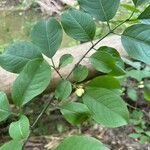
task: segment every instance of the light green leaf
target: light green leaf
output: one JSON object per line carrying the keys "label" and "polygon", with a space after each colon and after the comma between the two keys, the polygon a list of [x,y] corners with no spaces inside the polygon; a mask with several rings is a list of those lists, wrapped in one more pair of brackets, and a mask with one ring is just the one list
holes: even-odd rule
{"label": "light green leaf", "polygon": [[31,61],[27,64],[23,70],[17,78],[13,85],[12,90],[12,95],[13,101],[17,106],[21,106],[27,103],[31,100],[36,96],[40,94],[46,89],[50,82],[51,78],[51,68],[47,62],[43,60],[39,59],[34,59],[36,60]]}
{"label": "light green leaf", "polygon": [[103,21],[108,21],[114,17],[117,11],[119,6],[120,0],[78,0],[81,10],[83,10],[88,13],[94,17],[98,20]]}
{"label": "light green leaf", "polygon": [[62,36],[63,34],[61,26],[57,20],[53,18],[49,18],[51,19],[41,21],[36,24],[33,28],[32,33],[32,39],[33,43],[37,45],[38,46],[39,46],[41,52],[47,56],[51,58],[53,57],[60,46],[62,41]]}
{"label": "light green leaf", "polygon": [[89,41],[93,40],[93,39],[95,35],[96,27],[92,17],[89,15],[85,13],[78,10],[72,9],[71,10],[64,12],[61,17],[61,22],[63,27],[65,31],[68,35],[76,40],[81,41]]}
{"label": "light green leaf", "polygon": [[144,91],[144,97],[146,101],[150,102],[150,84],[145,84]]}
{"label": "light green leaf", "polygon": [[127,94],[130,99],[134,101],[137,101],[138,99],[137,91],[134,89],[129,87],[127,90]]}
{"label": "light green leaf", "polygon": [[134,79],[135,79],[140,82],[141,80],[145,78],[150,77],[150,71],[146,70],[130,70],[132,71],[128,71],[126,76],[129,77],[133,78]]}
{"label": "light green leaf", "polygon": [[122,35],[122,43],[125,49],[129,55],[129,56],[133,58],[144,62],[145,63],[150,64],[150,33],[150,26],[145,24],[136,24],[131,26],[124,31]]}
{"label": "light green leaf", "polygon": [[72,136],[68,138],[67,138],[54,150],[109,150],[108,148],[103,145],[100,141],[94,138],[85,136],[79,136],[76,135]]}
{"label": "light green leaf", "polygon": [[104,88],[111,90],[118,93],[121,89],[121,86],[119,81],[115,78],[111,76],[105,75],[101,76],[95,78],[91,80],[87,83],[87,87],[91,87]]}
{"label": "light green leaf", "polygon": [[136,133],[133,133],[129,134],[129,137],[135,139],[137,139],[141,137],[141,134]]}
{"label": "light green leaf", "polygon": [[70,123],[74,125],[76,125],[80,124],[88,119],[89,119],[90,115],[90,112],[86,105],[81,103],[73,102],[69,102],[71,103],[68,103],[62,106],[61,111],[61,112],[66,120]]}
{"label": "light green leaf", "polygon": [[107,127],[113,128],[122,126],[127,124],[127,123],[129,119],[129,113],[125,102],[121,99],[122,98],[113,92],[107,89],[101,88],[89,88],[86,90],[86,94],[83,97],[83,101],[87,106],[91,112],[92,113],[92,117],[96,122],[101,124]]}
{"label": "light green leaf", "polygon": [[150,0],[133,0],[134,5],[137,6],[138,6],[150,1]]}
{"label": "light green leaf", "polygon": [[23,140],[28,138],[30,131],[29,126],[30,128],[30,124],[28,118],[26,116],[22,115],[19,120],[20,121],[14,122],[13,121],[10,125],[9,129],[9,133],[10,137],[14,140]]}
{"label": "light green leaf", "polygon": [[123,61],[122,61],[118,52],[113,48],[104,46],[105,47],[100,47],[97,51],[97,52],[93,54],[90,58],[90,61],[94,68],[98,71],[111,74],[111,75],[118,76],[123,75],[125,74]]}
{"label": "light green leaf", "polygon": [[72,86],[70,82],[71,81],[65,80],[61,80],[58,84],[55,91],[55,97],[60,100],[66,100],[70,95],[72,91]]}
{"label": "light green leaf", "polygon": [[11,112],[8,100],[6,94],[4,92],[0,92],[0,122],[6,119],[11,113]]}
{"label": "light green leaf", "polygon": [[22,150],[23,142],[19,141],[10,140],[12,141],[8,142],[1,147],[0,146],[0,150],[11,150],[13,147],[13,150]]}
{"label": "light green leaf", "polygon": [[88,71],[87,67],[79,64],[75,69],[74,68],[73,74],[75,81],[80,82],[86,79],[88,75]]}
{"label": "light green leaf", "polygon": [[12,44],[6,48],[4,53],[1,55],[0,56],[0,66],[4,68],[5,70],[15,73],[19,73],[27,63],[28,62],[31,60],[35,59],[36,58],[42,58],[42,54],[38,51],[38,47],[33,44],[30,42],[25,41],[23,42],[16,42]]}
{"label": "light green leaf", "polygon": [[63,54],[65,55],[61,56],[59,64],[59,68],[61,68],[67,66],[67,65],[72,63],[73,61],[73,56],[70,54]]}
{"label": "light green leaf", "polygon": [[150,5],[139,15],[138,19],[140,19],[142,23],[146,24],[150,24]]}
{"label": "light green leaf", "polygon": [[133,12],[134,10],[137,14],[138,13],[141,11],[137,8],[134,8],[136,7],[130,4],[122,4],[119,6],[121,6],[129,11]]}

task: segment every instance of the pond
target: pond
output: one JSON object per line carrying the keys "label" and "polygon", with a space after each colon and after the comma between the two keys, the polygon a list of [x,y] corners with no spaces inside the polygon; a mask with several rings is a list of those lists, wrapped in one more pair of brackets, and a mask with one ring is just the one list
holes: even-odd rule
{"label": "pond", "polygon": [[[5,10],[7,11],[1,10],[0,13],[0,51],[1,51],[10,43],[15,42],[13,41],[24,40],[29,40],[30,38],[30,33],[33,26],[36,22],[43,18],[43,15],[39,12],[34,10],[24,11],[11,11]],[[76,41],[70,38],[66,35],[64,34],[63,42],[62,43],[61,48],[66,47],[70,47],[76,45],[77,43]]]}

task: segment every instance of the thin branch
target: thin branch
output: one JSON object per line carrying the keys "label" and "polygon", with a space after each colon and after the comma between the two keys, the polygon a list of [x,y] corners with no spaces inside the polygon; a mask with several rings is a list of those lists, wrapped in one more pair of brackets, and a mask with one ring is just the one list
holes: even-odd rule
{"label": "thin branch", "polygon": [[[24,150],[25,147],[29,139],[30,138],[33,131],[33,130],[37,124],[38,122],[42,117],[46,111],[49,107],[51,103],[51,102],[54,98],[54,95],[51,95],[51,96],[48,103],[46,105],[41,111],[40,113],[31,126],[30,130],[31,128],[30,133],[28,137],[24,143],[22,150]],[[51,112],[55,110],[60,109],[58,107],[54,107],[54,108],[49,111]]]}
{"label": "thin branch", "polygon": [[57,73],[60,77],[62,80],[63,78],[59,71],[56,67],[54,62],[52,58],[51,59],[53,69],[57,72]]}

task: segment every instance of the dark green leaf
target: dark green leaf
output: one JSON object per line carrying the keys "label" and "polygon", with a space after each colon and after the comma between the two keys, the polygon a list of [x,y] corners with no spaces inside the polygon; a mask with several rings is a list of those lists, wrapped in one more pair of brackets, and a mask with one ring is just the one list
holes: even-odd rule
{"label": "dark green leaf", "polygon": [[61,80],[58,84],[55,91],[55,97],[60,100],[66,100],[70,95],[72,91],[72,86],[70,82],[71,81],[65,80]]}
{"label": "dark green leaf", "polygon": [[6,119],[11,113],[9,104],[6,94],[4,92],[0,92],[0,122]]}
{"label": "dark green leaf", "polygon": [[121,59],[119,54],[115,49],[110,47],[107,47],[103,46],[105,47],[100,47],[96,53],[95,53],[90,57],[90,61],[91,63],[97,71],[98,71],[111,74],[112,75],[118,76],[123,75],[125,74],[123,61]]}
{"label": "dark green leaf", "polygon": [[125,103],[122,99],[120,99],[122,98],[113,92],[107,89],[101,88],[89,88],[86,90],[86,94],[83,96],[83,100],[91,112],[92,113],[92,117],[96,122],[101,124],[107,127],[112,127],[110,128],[119,127],[127,124],[129,117],[129,115],[127,107]]}
{"label": "dark green leaf", "polygon": [[54,150],[109,150],[108,148],[104,146],[101,142],[94,138],[85,136],[79,136],[76,135],[72,136],[68,138],[67,138]]}
{"label": "dark green leaf", "polygon": [[73,61],[73,56],[70,54],[66,54],[62,56],[61,56],[59,64],[59,68],[61,68],[67,66],[67,65],[72,63]]}
{"label": "dark green leaf", "polygon": [[90,112],[86,105],[85,105],[81,103],[73,102],[69,102],[71,103],[68,103],[62,106],[61,111],[61,112],[67,121],[74,125],[76,125],[80,124],[88,119],[90,115]]}
{"label": "dark green leaf", "polygon": [[140,19],[142,23],[146,24],[150,24],[150,5],[139,15],[138,19]]}
{"label": "dark green leaf", "polygon": [[30,128],[30,124],[28,118],[26,116],[22,115],[19,120],[20,121],[14,122],[13,121],[10,125],[9,129],[9,133],[12,139],[15,140],[23,140],[28,138],[30,131],[29,126]]}
{"label": "dark green leaf", "polygon": [[88,71],[87,67],[79,64],[75,69],[74,68],[73,74],[75,81],[80,82],[86,79],[88,75]]}
{"label": "dark green leaf", "polygon": [[38,46],[39,46],[41,52],[47,56],[51,58],[53,57],[60,46],[62,41],[62,36],[63,34],[61,26],[57,20],[53,18],[51,18],[45,21],[46,20],[44,20],[37,23],[34,27],[32,33],[32,39],[33,43],[37,45]]}
{"label": "dark green leaf", "polygon": [[122,43],[125,49],[129,55],[130,56],[135,59],[142,61],[145,63],[150,64],[150,35],[150,25],[142,24],[135,24],[137,25],[133,25],[126,29],[122,35]]}
{"label": "dark green leaf", "polygon": [[114,17],[117,11],[119,6],[120,0],[106,0],[108,1],[104,0],[78,0],[80,7],[80,8],[94,17],[98,20],[103,21],[108,21]]}
{"label": "dark green leaf", "polygon": [[150,0],[133,0],[134,5],[137,6],[138,6],[150,1]]}
{"label": "dark green leaf", "polygon": [[0,150],[22,150],[23,142],[19,141],[10,140],[12,141],[8,142],[1,147],[0,146]]}
{"label": "dark green leaf", "polygon": [[104,88],[109,89],[113,91],[118,93],[119,90],[121,90],[121,86],[119,81],[115,78],[111,76],[105,75],[104,76],[100,76],[95,78],[88,82],[87,87],[91,87]]}
{"label": "dark green leaf", "polygon": [[61,22],[66,33],[70,36],[76,40],[81,41],[89,41],[93,40],[95,34],[96,28],[95,24],[91,16],[85,13],[78,10],[73,9],[68,11],[67,11],[62,14],[61,18]]}
{"label": "dark green leaf", "polygon": [[17,42],[12,44],[7,48],[6,48],[5,52],[1,55],[0,56],[0,66],[1,66],[8,71],[15,73],[19,73],[27,63],[28,62],[31,60],[35,59],[36,58],[42,58],[42,56],[40,52],[38,51],[38,47],[37,47],[33,44],[30,42]]}
{"label": "dark green leaf", "polygon": [[27,64],[23,70],[17,78],[13,85],[12,90],[12,96],[14,103],[18,106],[24,105],[25,104],[31,100],[36,96],[40,94],[46,89],[50,82],[51,78],[51,69],[48,63],[43,60],[39,59],[34,59],[36,60],[31,61]]}

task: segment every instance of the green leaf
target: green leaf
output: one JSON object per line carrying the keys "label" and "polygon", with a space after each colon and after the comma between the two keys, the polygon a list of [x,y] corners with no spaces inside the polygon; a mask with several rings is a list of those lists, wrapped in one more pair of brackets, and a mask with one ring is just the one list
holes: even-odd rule
{"label": "green leaf", "polygon": [[137,91],[134,89],[129,87],[127,90],[127,94],[130,99],[134,101],[137,101],[138,99]]}
{"label": "green leaf", "polygon": [[94,138],[85,136],[79,136],[76,135],[72,136],[68,138],[67,138],[54,150],[109,150],[108,148],[104,146],[101,142]]}
{"label": "green leaf", "polygon": [[150,141],[150,138],[147,136],[144,135],[140,137],[140,144],[144,144]]}
{"label": "green leaf", "polygon": [[70,82],[71,81],[65,80],[61,80],[58,84],[55,91],[55,97],[60,100],[66,100],[70,95],[72,91],[72,86]]}
{"label": "green leaf", "polygon": [[13,101],[17,106],[21,106],[27,103],[31,100],[36,96],[40,94],[46,89],[50,82],[51,78],[51,68],[47,62],[43,60],[39,59],[34,59],[36,60],[31,61],[27,64],[23,70],[17,78],[13,85],[12,90],[12,95]]}
{"label": "green leaf", "polygon": [[122,61],[118,52],[114,48],[103,46],[105,47],[100,47],[97,52],[93,54],[90,58],[90,61],[94,68],[98,71],[111,74],[111,75],[118,76],[123,75],[125,74],[123,61]]}
{"label": "green leaf", "polygon": [[133,134],[129,134],[129,137],[135,139],[137,139],[141,137],[141,134],[135,133],[131,133]]}
{"label": "green leaf", "polygon": [[121,38],[122,39],[122,43],[125,49],[129,55],[130,56],[135,59],[142,61],[145,63],[150,64],[150,35],[150,26],[145,24],[136,24],[131,26],[124,31]]}
{"label": "green leaf", "polygon": [[120,93],[121,89],[121,86],[119,81],[115,78],[111,76],[105,75],[101,76],[95,78],[91,80],[87,83],[87,87],[91,87],[104,88],[111,90],[117,93]]}
{"label": "green leaf", "polygon": [[10,140],[12,141],[8,142],[1,147],[0,146],[0,150],[11,150],[13,148],[15,150],[22,150],[23,142],[19,141]]}
{"label": "green leaf", "polygon": [[145,84],[144,91],[144,99],[149,102],[150,102],[150,84]]}
{"label": "green leaf", "polygon": [[129,77],[133,78],[134,79],[135,79],[140,82],[142,79],[150,77],[150,71],[146,70],[130,70],[132,71],[128,71],[126,76]]}
{"label": "green leaf", "polygon": [[73,102],[69,102],[71,103],[68,103],[62,106],[61,111],[61,112],[66,120],[70,123],[74,125],[76,125],[80,124],[88,119],[89,119],[90,115],[90,112],[86,105],[81,103]]}
{"label": "green leaf", "polygon": [[59,64],[59,68],[61,68],[67,66],[67,65],[72,63],[73,61],[73,56],[70,54],[63,54],[65,55],[61,56]]}
{"label": "green leaf", "polygon": [[94,17],[98,20],[103,21],[108,21],[114,17],[117,11],[119,6],[120,0],[106,0],[108,1],[104,0],[78,0],[81,10],[83,10],[88,13]]}
{"label": "green leaf", "polygon": [[122,98],[113,92],[107,89],[101,88],[89,88],[86,90],[86,94],[83,97],[83,101],[87,106],[91,112],[92,113],[92,117],[96,122],[101,124],[107,127],[113,128],[122,126],[127,124],[127,123],[129,119],[129,113],[126,105]]}
{"label": "green leaf", "polygon": [[62,41],[62,38],[63,34],[61,26],[57,20],[53,18],[49,18],[51,19],[41,21],[36,24],[33,29],[31,34],[33,43],[39,46],[41,52],[47,56],[51,58],[53,57],[60,46]]}
{"label": "green leaf", "polygon": [[73,72],[73,76],[75,80],[75,81],[80,82],[86,79],[88,75],[89,72],[88,71],[87,67],[79,64],[74,70]]}
{"label": "green leaf", "polygon": [[30,128],[30,124],[28,118],[26,116],[22,115],[19,120],[20,121],[14,122],[13,121],[10,125],[9,130],[10,137],[14,140],[23,140],[28,138],[30,131],[29,126]]}
{"label": "green leaf", "polygon": [[8,47],[6,48],[5,52],[1,55],[0,56],[0,66],[4,68],[5,70],[15,73],[19,73],[27,63],[28,62],[31,60],[35,59],[36,58],[42,58],[42,54],[38,51],[38,47],[31,43],[32,42],[27,42],[23,41],[25,42],[16,42],[12,44]]}
{"label": "green leaf", "polygon": [[6,94],[4,92],[0,92],[0,122],[6,119],[11,113],[9,104]]}
{"label": "green leaf", "polygon": [[139,9],[135,8],[136,7],[130,4],[122,4],[119,6],[121,6],[129,11],[133,12],[134,10],[137,14],[138,13],[141,11]]}
{"label": "green leaf", "polygon": [[96,27],[92,17],[89,15],[85,13],[78,10],[72,9],[71,10],[64,12],[61,17],[61,22],[63,27],[65,31],[68,35],[76,40],[81,41],[89,41],[93,40],[93,39],[95,35]]}
{"label": "green leaf", "polygon": [[150,5],[139,15],[138,19],[140,19],[142,23],[146,24],[150,24]]}
{"label": "green leaf", "polygon": [[150,1],[150,0],[133,0],[134,5],[137,6],[138,6]]}

